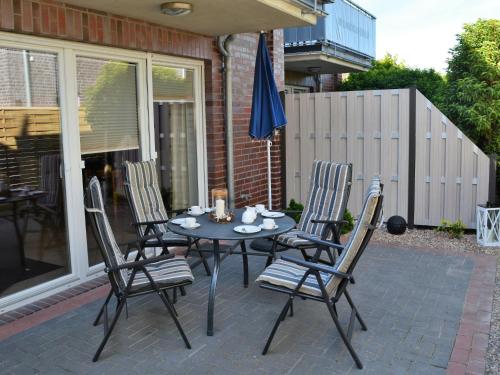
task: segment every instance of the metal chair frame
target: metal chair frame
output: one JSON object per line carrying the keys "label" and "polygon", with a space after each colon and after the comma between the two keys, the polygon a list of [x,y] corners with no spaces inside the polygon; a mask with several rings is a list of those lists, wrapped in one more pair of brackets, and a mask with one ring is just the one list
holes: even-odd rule
{"label": "metal chair frame", "polygon": [[[145,266],[151,264],[173,258],[175,254],[164,254],[156,257],[146,258],[143,250],[147,241],[156,237],[161,244],[162,238],[156,234],[142,237],[133,243],[135,245],[129,244],[125,258],[127,258],[131,250],[137,250],[137,255],[134,261],[116,266],[109,264],[107,259],[110,254],[107,254],[104,243],[100,235],[97,226],[97,220],[94,215],[105,215],[105,213],[99,209],[86,207],[87,215],[89,215],[93,234],[98,244],[106,266],[104,270],[109,277],[111,288],[93,324],[94,326],[98,325],[102,317],[104,317],[104,336],[93,358],[93,363],[98,360],[108,340],[112,333],[124,307],[126,307],[126,314],[128,317],[127,299],[129,298],[152,293],[157,293],[171,316],[187,348],[191,350],[191,346],[183,330],[177,317],[177,312],[168,295],[167,290],[190,285],[191,281],[180,282],[169,284],[158,284],[147,270]],[[134,292],[131,288],[137,272],[141,271],[145,274],[149,282],[148,289],[141,288],[140,290]],[[116,297],[117,303],[116,309],[111,324],[109,324],[108,305],[113,295]],[[121,278],[120,271],[124,269],[132,270],[131,274],[124,289],[117,281]],[[88,206],[92,207],[91,195],[87,193]]]}
{"label": "metal chair frame", "polygon": [[[285,287],[274,285],[263,281],[259,286],[263,288],[289,295],[287,301],[273,327],[262,353],[263,355],[267,354],[276,332],[280,324],[285,318],[290,309],[290,316],[293,316],[293,302],[295,297],[299,297],[325,303],[331,316],[335,326],[348,350],[359,369],[363,368],[362,363],[352,345],[351,340],[356,318],[361,326],[362,330],[367,330],[367,327],[346,288],[353,279],[352,273],[358,261],[369,242],[380,216],[382,209],[383,196],[380,195],[372,220],[363,239],[357,254],[350,265],[347,273],[340,272],[332,266],[318,263],[321,253],[327,249],[332,248],[342,252],[344,247],[331,241],[321,240],[313,237],[305,236],[298,236],[301,238],[307,239],[313,242],[317,245],[317,250],[311,260],[303,260],[292,257],[282,256],[281,259],[308,268],[304,275],[298,284],[293,290]],[[351,309],[351,313],[346,333],[339,321],[336,306],[336,304],[344,294]],[[299,291],[309,275],[314,275],[320,287],[322,293],[321,297],[310,295]],[[329,297],[324,283],[319,272],[327,273],[342,279],[333,297]]]}

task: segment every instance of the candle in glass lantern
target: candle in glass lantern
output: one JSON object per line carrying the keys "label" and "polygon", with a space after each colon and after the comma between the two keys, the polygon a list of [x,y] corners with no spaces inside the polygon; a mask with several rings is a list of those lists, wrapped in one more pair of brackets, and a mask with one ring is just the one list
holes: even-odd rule
{"label": "candle in glass lantern", "polygon": [[224,218],[225,214],[225,201],[222,199],[217,199],[215,202],[215,214],[218,219],[220,219]]}

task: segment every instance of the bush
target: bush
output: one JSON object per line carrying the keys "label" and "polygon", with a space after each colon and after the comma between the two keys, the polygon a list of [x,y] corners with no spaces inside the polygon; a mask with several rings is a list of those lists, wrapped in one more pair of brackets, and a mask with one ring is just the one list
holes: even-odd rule
{"label": "bush", "polygon": [[352,231],[354,227],[354,218],[351,212],[347,209],[345,211],[343,220],[347,221],[347,223],[342,226],[341,233],[343,235],[348,233]]}
{"label": "bush", "polygon": [[291,200],[288,207],[287,206],[286,210],[291,211],[300,211],[300,212],[289,215],[296,221],[297,224],[300,220],[301,214],[304,208],[304,206],[300,203],[297,202],[293,199],[291,199]]}
{"label": "bush", "polygon": [[466,228],[464,224],[460,219],[454,222],[448,221],[450,220],[443,219],[440,223],[440,224],[436,229],[436,231],[441,232],[447,233],[448,234],[450,238],[455,238],[459,239],[463,237],[465,228]]}
{"label": "bush", "polygon": [[[304,208],[303,204],[297,202],[293,199],[291,199],[289,205],[285,210],[292,211],[299,211],[301,212],[290,214],[290,216],[298,223],[300,220],[301,214]],[[342,225],[341,234],[346,234],[353,230],[354,226],[354,218],[351,212],[347,208],[345,211],[343,220],[347,221],[347,224]]]}

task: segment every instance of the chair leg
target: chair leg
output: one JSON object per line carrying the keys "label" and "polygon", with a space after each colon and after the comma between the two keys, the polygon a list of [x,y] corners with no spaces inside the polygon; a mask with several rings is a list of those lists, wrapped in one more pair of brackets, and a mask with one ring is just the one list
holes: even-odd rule
{"label": "chair leg", "polygon": [[195,245],[198,253],[201,259],[206,272],[207,276],[211,276],[211,271],[207,261],[207,259],[203,253],[204,252],[199,251],[199,246],[198,241],[195,241]]}
{"label": "chair leg", "polygon": [[178,314],[176,310],[174,305],[172,303],[168,294],[166,290],[164,290],[162,291],[167,301],[168,301],[172,308],[176,316],[178,316]]}
{"label": "chair leg", "polygon": [[328,298],[324,298],[324,302],[325,302],[328,308],[330,314],[339,333],[342,339],[358,368],[361,369],[363,368],[362,362],[360,360],[357,354],[352,346],[350,341],[348,337],[342,328],[337,316],[333,308],[332,302]]}
{"label": "chair leg", "polygon": [[240,244],[241,251],[243,263],[243,283],[245,288],[249,287],[248,286],[248,258],[246,250],[246,246],[245,241],[241,241]]}
{"label": "chair leg", "polygon": [[301,252],[304,259],[304,260],[309,261],[311,258],[304,249],[300,249]]}
{"label": "chair leg", "polygon": [[267,259],[265,267],[267,268],[267,267],[271,265],[273,260],[273,256],[268,256]]}
{"label": "chair leg", "polygon": [[125,304],[126,299],[124,297],[119,303],[115,315],[109,328],[105,334],[105,335],[100,345],[93,358],[93,362],[96,362],[99,358],[99,357],[111,334],[116,324]]}
{"label": "chair leg", "polygon": [[177,287],[174,287],[173,290],[173,304],[177,303]]}
{"label": "chair leg", "polygon": [[184,286],[180,286],[179,288],[181,295],[182,296],[186,296],[186,292]]}
{"label": "chair leg", "polygon": [[191,349],[191,346],[180,324],[173,307],[165,296],[162,292],[158,290],[158,294],[162,300],[173,319],[176,326],[185,344],[187,349]]}
{"label": "chair leg", "polygon": [[355,313],[358,320],[362,328],[362,330],[366,331],[367,329],[367,327],[358,310],[354,304],[347,290],[345,290],[344,293],[349,304],[351,308]]}
{"label": "chair leg", "polygon": [[276,332],[281,321],[283,321],[286,315],[290,305],[293,301],[293,297],[291,296],[290,296],[274,325],[270,335],[263,350],[262,355],[266,355]]}
{"label": "chair leg", "polygon": [[104,311],[106,309],[109,302],[113,294],[113,290],[111,289],[97,316],[93,324],[95,326],[97,326],[98,325]]}

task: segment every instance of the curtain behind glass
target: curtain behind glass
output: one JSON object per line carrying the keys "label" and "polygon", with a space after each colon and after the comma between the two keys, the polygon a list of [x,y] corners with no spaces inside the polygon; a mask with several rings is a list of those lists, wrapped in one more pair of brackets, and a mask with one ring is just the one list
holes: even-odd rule
{"label": "curtain behind glass", "polygon": [[198,204],[197,142],[194,113],[195,109],[194,96],[194,71],[189,69],[153,66],[153,86],[155,122],[155,134],[156,148],[160,162],[158,168],[163,198],[168,209],[182,209],[192,205]]}

